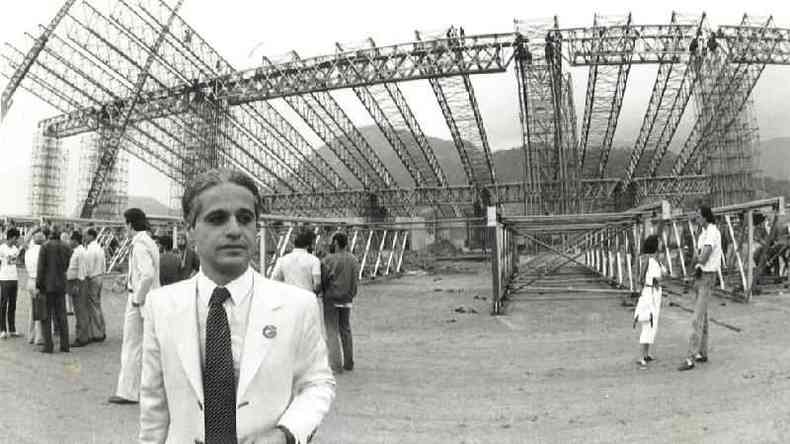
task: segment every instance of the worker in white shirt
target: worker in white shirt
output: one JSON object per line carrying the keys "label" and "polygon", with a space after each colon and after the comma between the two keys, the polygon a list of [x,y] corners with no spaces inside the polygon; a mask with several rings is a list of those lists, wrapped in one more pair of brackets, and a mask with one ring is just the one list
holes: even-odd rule
{"label": "worker in white shirt", "polygon": [[[38,292],[36,288],[36,281],[38,261],[41,246],[49,236],[49,230],[45,227],[42,229],[37,229],[31,234],[31,238],[26,249],[24,261],[27,274],[26,288],[31,298],[31,306],[33,305],[34,299]],[[34,320],[34,309],[31,307],[29,319],[28,340],[30,344],[43,345],[44,343],[41,331],[41,322],[38,320]]]}
{"label": "worker in white shirt", "polygon": [[89,228],[85,234],[85,240],[88,246],[86,250],[84,259],[82,263],[84,268],[83,273],[84,281],[81,293],[87,313],[86,319],[87,325],[86,329],[90,338],[91,342],[103,342],[106,338],[105,322],[101,306],[102,278],[106,270],[106,255],[104,250],[99,244],[97,240],[97,233],[95,229]]}
{"label": "worker in white shirt", "polygon": [[315,256],[306,250],[314,243],[314,234],[309,231],[305,231],[298,234],[294,241],[294,249],[289,253],[280,258],[276,263],[272,275],[272,279],[284,282],[291,285],[310,291],[314,293],[318,293],[321,282],[321,267],[320,260]]}

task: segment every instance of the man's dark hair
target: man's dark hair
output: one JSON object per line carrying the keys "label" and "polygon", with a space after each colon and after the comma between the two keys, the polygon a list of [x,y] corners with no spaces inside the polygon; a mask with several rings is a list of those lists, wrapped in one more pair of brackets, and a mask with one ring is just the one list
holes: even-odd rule
{"label": "man's dark hair", "polygon": [[643,244],[642,253],[645,254],[654,254],[658,251],[659,243],[659,236],[654,234],[649,236],[644,240]]}
{"label": "man's dark hair", "polygon": [[70,239],[77,242],[78,243],[82,243],[83,239],[82,233],[80,231],[76,230],[74,231],[73,231],[70,237]]}
{"label": "man's dark hair", "polygon": [[243,172],[237,170],[226,168],[216,168],[204,172],[196,176],[186,188],[182,198],[182,213],[187,226],[194,227],[200,209],[196,202],[196,198],[205,191],[215,186],[227,183],[231,183],[248,189],[253,195],[255,204],[254,207],[256,218],[260,215],[261,209],[261,200],[259,191],[257,186],[252,178]]}
{"label": "man's dark hair", "polygon": [[19,230],[15,228],[9,228],[6,232],[6,237],[7,239],[18,238],[20,235]]}
{"label": "man's dark hair", "polygon": [[342,248],[340,249],[345,249],[347,245],[348,240],[346,234],[341,232],[338,232],[333,235],[332,240],[337,243],[338,247]]}
{"label": "man's dark hair", "polygon": [[140,232],[146,231],[149,227],[146,214],[141,209],[137,208],[130,208],[125,211],[123,215],[126,223],[131,224],[133,230]]}
{"label": "man's dark hair", "polygon": [[93,228],[88,228],[90,229],[86,230],[86,235],[90,236],[94,239],[98,238],[97,237],[97,233],[95,229]]}
{"label": "man's dark hair", "polygon": [[314,238],[314,234],[311,232],[306,230],[299,233],[296,237],[294,241],[294,247],[297,248],[305,249],[309,247],[313,244]]}
{"label": "man's dark hair", "polygon": [[715,223],[715,218],[713,213],[710,207],[703,205],[699,207],[699,211],[701,215],[707,222],[711,224]]}
{"label": "man's dark hair", "polygon": [[163,235],[158,237],[158,241],[162,246],[165,251],[171,251],[173,248],[173,240],[171,236],[167,235]]}

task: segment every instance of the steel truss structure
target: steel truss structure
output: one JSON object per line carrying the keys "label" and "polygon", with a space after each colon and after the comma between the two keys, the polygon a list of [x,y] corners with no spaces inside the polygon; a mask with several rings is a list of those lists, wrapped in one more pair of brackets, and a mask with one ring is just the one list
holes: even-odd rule
{"label": "steel truss structure", "polygon": [[[596,15],[590,28],[560,28],[558,19],[516,22],[515,32],[469,36],[454,27],[431,36],[418,32],[413,42],[379,46],[370,38],[362,45],[336,45],[335,53],[302,59],[293,52],[284,60],[264,59],[260,66],[244,70],[234,68],[178,14],[182,0],[119,0],[102,9],[85,2],[66,1],[37,37],[29,33],[22,47],[6,45],[0,74],[10,79],[0,99],[0,115],[6,116],[18,88],[33,93],[62,114],[40,122],[41,134],[55,151],[64,137],[91,132],[98,133],[98,164],[80,214],[93,215],[122,149],[156,169],[181,186],[202,169],[230,165],[248,172],[261,187],[269,211],[316,215],[414,215],[421,206],[456,216],[492,204],[523,203],[523,214],[569,213],[631,207],[662,197],[676,203],[709,193],[741,200],[754,196],[752,148],[757,128],[748,106],[750,94],[766,64],[790,64],[790,30],[774,26],[772,18],[744,17],[739,25],[709,28],[705,16],[683,17],[673,13],[668,24],[641,24],[629,15],[611,18]],[[520,183],[497,183],[490,144],[473,84],[474,76],[503,74],[512,62],[515,67],[525,170]],[[633,64],[654,64],[659,68],[639,134],[631,149],[627,167],[620,177],[605,177],[630,68]],[[453,139],[468,184],[453,186],[398,83],[426,79]],[[331,92],[350,88],[386,139],[387,147],[372,147]],[[667,175],[661,166],[691,97],[698,112],[693,129]],[[577,126],[568,66],[585,66],[589,69],[583,116]],[[390,148],[409,176],[406,183],[397,183],[381,153]],[[270,103],[280,97],[306,125],[292,123]],[[295,128],[307,126],[327,146],[327,152],[307,141],[310,137]],[[57,204],[42,203],[36,211],[62,211]],[[52,186],[43,180],[37,190]]]}
{"label": "steel truss structure", "polygon": [[[501,315],[512,301],[541,301],[572,298],[591,299],[615,297],[632,304],[642,285],[641,278],[647,259],[642,253],[641,243],[648,235],[657,235],[665,247],[659,260],[668,269],[661,286],[668,292],[678,295],[688,292],[693,273],[692,261],[699,232],[687,213],[674,210],[667,200],[640,206],[620,213],[597,213],[575,215],[500,217],[490,229],[496,240],[492,253],[493,296],[492,313]],[[722,234],[723,251],[721,269],[718,273],[716,295],[747,303],[752,297],[787,281],[790,270],[790,238],[784,198],[780,197],[712,208],[717,226]]]}
{"label": "steel truss structure", "polygon": [[356,257],[360,264],[359,279],[366,280],[399,275],[402,270],[404,254],[407,250],[412,229],[407,225],[390,224],[384,225],[357,223],[315,218],[302,218],[275,216],[263,216],[259,223],[258,239],[259,243],[259,269],[264,276],[271,277],[277,262],[282,256],[293,249],[293,243],[299,232],[308,231],[314,234],[313,252],[320,257],[328,254],[332,236],[336,232],[346,233],[348,240],[348,251]]}
{"label": "steel truss structure", "polygon": [[[592,51],[597,54],[592,60],[589,70],[586,96],[579,148],[582,175],[604,177],[606,168],[630,70],[631,62],[636,39],[631,28],[631,14],[624,17],[601,17],[596,14],[588,36],[580,37],[591,41]],[[599,64],[603,54],[620,54],[622,64],[617,65]]]}

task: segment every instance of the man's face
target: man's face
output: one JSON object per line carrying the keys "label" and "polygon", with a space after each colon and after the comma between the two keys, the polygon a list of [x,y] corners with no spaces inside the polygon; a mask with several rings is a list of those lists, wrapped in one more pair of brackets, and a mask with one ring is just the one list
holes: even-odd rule
{"label": "man's face", "polygon": [[95,237],[92,236],[88,234],[85,238],[87,243],[89,244],[95,240]]}
{"label": "man's face", "polygon": [[127,222],[125,225],[124,234],[127,237],[132,238],[134,233],[133,232],[131,223]]}
{"label": "man's face", "polygon": [[178,248],[183,250],[186,247],[187,243],[186,236],[182,235],[179,235],[178,240]]}
{"label": "man's face", "polygon": [[10,238],[7,240],[9,246],[16,246],[18,242],[18,237],[12,237],[14,238]]}
{"label": "man's face", "polygon": [[252,251],[256,245],[256,219],[254,195],[244,187],[230,183],[224,183],[205,190],[195,198],[194,207],[197,212],[193,226],[188,228],[189,234],[196,247],[202,267],[227,276],[238,276],[249,266]]}

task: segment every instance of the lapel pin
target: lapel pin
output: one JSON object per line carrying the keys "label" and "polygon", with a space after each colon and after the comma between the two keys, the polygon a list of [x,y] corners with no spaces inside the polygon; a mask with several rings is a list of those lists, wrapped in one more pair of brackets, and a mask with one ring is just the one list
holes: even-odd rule
{"label": "lapel pin", "polygon": [[276,326],[272,325],[266,325],[263,329],[262,333],[264,337],[270,339],[274,338],[277,334],[277,330]]}

